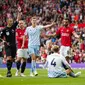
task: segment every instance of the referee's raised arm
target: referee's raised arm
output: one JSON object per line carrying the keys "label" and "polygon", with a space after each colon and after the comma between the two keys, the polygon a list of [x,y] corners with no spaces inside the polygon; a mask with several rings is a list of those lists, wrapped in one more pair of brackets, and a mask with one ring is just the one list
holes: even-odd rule
{"label": "referee's raised arm", "polygon": [[15,22],[13,23],[12,28],[12,29],[16,29],[16,27],[18,24],[18,23],[21,19],[22,14],[20,6],[18,9],[17,18]]}

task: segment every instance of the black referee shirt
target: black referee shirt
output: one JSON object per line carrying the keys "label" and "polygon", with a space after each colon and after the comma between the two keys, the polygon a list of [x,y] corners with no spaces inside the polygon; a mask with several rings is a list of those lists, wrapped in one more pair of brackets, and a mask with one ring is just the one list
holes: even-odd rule
{"label": "black referee shirt", "polygon": [[1,38],[5,38],[5,40],[8,44],[9,42],[9,45],[16,45],[16,35],[15,37],[16,31],[16,27],[18,24],[17,20],[11,27],[9,27],[3,28],[5,29],[1,31]]}

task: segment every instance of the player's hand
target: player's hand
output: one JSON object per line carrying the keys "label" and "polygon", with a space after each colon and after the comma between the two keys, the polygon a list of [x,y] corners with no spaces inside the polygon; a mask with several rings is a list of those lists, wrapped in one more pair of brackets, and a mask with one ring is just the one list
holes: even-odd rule
{"label": "player's hand", "polygon": [[53,21],[52,24],[53,26],[57,24]]}
{"label": "player's hand", "polygon": [[22,12],[18,13],[17,17],[17,21],[19,21],[21,19],[22,13],[20,13]]}
{"label": "player's hand", "polygon": [[22,44],[21,49],[24,49],[24,45],[23,46]]}
{"label": "player's hand", "polygon": [[21,9],[20,5],[18,8],[17,20],[18,22],[20,20],[22,15]]}
{"label": "player's hand", "polygon": [[19,5],[18,10],[20,13],[21,11],[21,7]]}

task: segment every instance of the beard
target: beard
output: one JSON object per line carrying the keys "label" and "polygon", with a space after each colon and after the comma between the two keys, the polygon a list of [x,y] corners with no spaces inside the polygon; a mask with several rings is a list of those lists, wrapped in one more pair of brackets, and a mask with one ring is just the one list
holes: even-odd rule
{"label": "beard", "polygon": [[64,24],[65,27],[69,26],[67,25],[69,24]]}

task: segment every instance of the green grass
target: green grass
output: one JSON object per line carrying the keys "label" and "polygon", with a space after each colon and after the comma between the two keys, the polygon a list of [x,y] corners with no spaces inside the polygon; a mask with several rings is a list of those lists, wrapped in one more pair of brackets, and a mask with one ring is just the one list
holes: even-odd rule
{"label": "green grass", "polygon": [[[81,76],[77,78],[71,78],[73,77],[65,78],[48,78],[47,75],[47,71],[44,69],[38,69],[38,73],[39,75],[35,77],[31,77],[29,76],[30,70],[28,69],[25,70],[25,74],[28,75],[26,77],[22,77],[18,76],[20,77],[15,77],[14,74],[15,74],[16,70],[14,69],[12,69],[12,72],[13,76],[11,78],[3,77],[5,78],[0,78],[0,85],[85,85],[85,69],[80,69],[82,70],[78,69],[74,70],[75,72],[80,71],[82,72]],[[0,75],[1,73],[4,77],[5,76],[6,72],[6,69],[0,69]]]}

